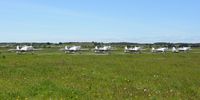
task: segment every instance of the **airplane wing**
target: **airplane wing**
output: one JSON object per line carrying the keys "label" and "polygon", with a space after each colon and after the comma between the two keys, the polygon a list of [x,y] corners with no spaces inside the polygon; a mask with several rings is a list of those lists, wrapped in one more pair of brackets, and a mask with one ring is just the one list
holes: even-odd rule
{"label": "airplane wing", "polygon": [[58,50],[63,51],[85,51],[90,49],[86,49],[74,50],[62,48]]}
{"label": "airplane wing", "polygon": [[14,49],[10,49],[8,50],[9,52],[14,51],[19,51],[21,50]]}
{"label": "airplane wing", "polygon": [[62,49],[58,49],[61,51],[68,51],[64,48],[60,48]]}
{"label": "airplane wing", "polygon": [[40,51],[44,49],[40,48],[38,49],[33,49],[33,51]]}
{"label": "airplane wing", "polygon": [[89,51],[91,49],[80,49],[80,51]]}
{"label": "airplane wing", "polygon": [[108,49],[111,51],[115,51],[119,49],[112,48],[114,49]]}

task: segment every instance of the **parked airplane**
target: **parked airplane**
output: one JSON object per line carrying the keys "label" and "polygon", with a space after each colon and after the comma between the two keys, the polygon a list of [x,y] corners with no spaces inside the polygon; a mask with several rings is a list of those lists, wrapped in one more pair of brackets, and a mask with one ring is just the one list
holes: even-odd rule
{"label": "parked airplane", "polygon": [[179,50],[177,51],[188,51],[192,50],[191,47],[182,47],[177,49]]}
{"label": "parked airplane", "polygon": [[174,53],[181,52],[187,52],[191,50],[191,47],[181,47],[176,49],[174,46],[172,49],[172,52],[176,52]]}
{"label": "parked airplane", "polygon": [[34,51],[43,50],[41,49],[36,49],[32,47],[34,46],[29,46],[25,45],[21,47],[19,46],[17,46],[16,49],[10,49],[7,51],[16,51],[16,53],[30,52],[33,53]]}
{"label": "parked airplane", "polygon": [[111,46],[106,46],[100,47],[96,46],[94,49],[94,52],[97,53],[103,53],[107,52],[111,50]]}
{"label": "parked airplane", "polygon": [[160,48],[156,48],[158,49],[152,48],[151,52],[152,51],[153,53],[160,52],[164,52],[162,53],[167,52],[168,48],[164,47]]}
{"label": "parked airplane", "polygon": [[87,49],[81,49],[81,46],[70,46],[72,47],[65,46],[65,48],[59,50],[65,51],[65,53],[75,53],[80,51],[89,50]]}
{"label": "parked airplane", "polygon": [[137,47],[131,48],[133,47],[127,48],[129,47],[125,46],[124,51],[126,53],[134,53],[132,52],[136,53],[139,52],[137,53],[141,53],[142,48],[141,47]]}

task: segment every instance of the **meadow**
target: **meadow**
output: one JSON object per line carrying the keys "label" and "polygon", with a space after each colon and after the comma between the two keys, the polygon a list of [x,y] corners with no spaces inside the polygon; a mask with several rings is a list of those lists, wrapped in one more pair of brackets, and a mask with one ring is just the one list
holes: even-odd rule
{"label": "meadow", "polygon": [[82,99],[90,100],[99,99],[107,100],[110,99],[118,100],[131,99],[154,99],[152,100],[161,99],[200,99],[200,53],[191,52],[189,53],[164,53],[154,54],[150,53],[134,54],[122,54],[117,52],[107,55],[97,55],[85,53],[81,54],[65,54],[62,52],[54,52],[54,50],[38,52],[34,54],[23,54],[19,55],[14,53],[3,52],[1,49],[0,58],[0,98],[9,100],[17,99],[21,100],[42,99],[40,100],[49,99],[55,100]]}

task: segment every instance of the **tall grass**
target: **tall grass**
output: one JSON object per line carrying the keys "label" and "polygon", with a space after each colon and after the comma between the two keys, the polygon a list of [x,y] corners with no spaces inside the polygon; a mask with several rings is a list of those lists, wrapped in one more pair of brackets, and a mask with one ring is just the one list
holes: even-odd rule
{"label": "tall grass", "polygon": [[122,55],[81,55],[43,54],[34,54],[32,55],[28,54],[18,55],[8,53],[5,58],[0,57],[0,99],[5,99],[73,99],[141,99],[200,99],[200,79],[199,75],[200,71],[200,54],[194,53],[184,53],[174,54],[170,53],[166,54],[138,54],[128,55],[130,54]]}

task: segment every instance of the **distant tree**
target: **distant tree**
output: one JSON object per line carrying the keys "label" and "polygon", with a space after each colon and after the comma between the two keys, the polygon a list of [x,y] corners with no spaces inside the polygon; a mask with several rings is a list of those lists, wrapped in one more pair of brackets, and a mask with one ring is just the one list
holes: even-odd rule
{"label": "distant tree", "polygon": [[93,41],[93,45],[96,46],[100,46],[101,44],[102,43],[94,42]]}
{"label": "distant tree", "polygon": [[51,45],[51,43],[49,42],[47,42],[46,45]]}
{"label": "distant tree", "polygon": [[60,42],[59,41],[59,45],[62,45],[64,43]]}
{"label": "distant tree", "polygon": [[185,43],[183,43],[178,46],[180,47],[188,47],[189,45]]}

